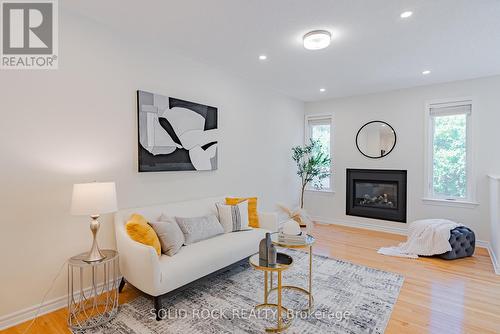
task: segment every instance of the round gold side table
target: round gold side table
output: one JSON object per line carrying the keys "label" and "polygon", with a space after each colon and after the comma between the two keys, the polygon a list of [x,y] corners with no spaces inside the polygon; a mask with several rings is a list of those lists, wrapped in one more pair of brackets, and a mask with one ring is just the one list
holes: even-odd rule
{"label": "round gold side table", "polygon": [[116,315],[118,311],[118,275],[119,270],[118,265],[119,257],[117,252],[113,250],[100,250],[106,258],[101,261],[91,262],[86,262],[83,260],[87,255],[87,253],[80,254],[69,259],[68,264],[68,327],[73,330],[82,330],[96,327],[113,319]]}
{"label": "round gold side table", "polygon": [[[266,332],[280,332],[286,329],[291,325],[292,319],[289,315],[289,310],[282,306],[282,300],[281,296],[282,290],[282,272],[288,269],[293,264],[293,260],[289,255],[281,253],[277,253],[277,264],[273,265],[270,265],[265,261],[260,260],[258,253],[250,257],[249,261],[251,266],[258,270],[264,271],[264,303],[255,306],[256,309],[261,308],[277,308],[277,327],[266,328]],[[273,273],[276,272],[278,276],[277,297],[277,304],[268,303],[268,273]],[[283,320],[282,314],[283,310],[287,315],[286,321]]]}
{"label": "round gold side table", "polygon": [[[304,242],[291,242],[287,241],[279,240],[279,234],[274,232],[271,236],[271,240],[274,245],[285,248],[294,249],[302,249],[307,248],[309,253],[309,267],[308,286],[307,290],[301,287],[290,285],[283,285],[281,289],[288,289],[298,291],[304,294],[308,297],[308,307],[302,311],[310,312],[312,309],[314,300],[312,292],[312,248],[316,240],[313,236],[307,235]],[[269,292],[277,290],[273,285],[273,276],[271,272],[270,283],[271,288]]]}

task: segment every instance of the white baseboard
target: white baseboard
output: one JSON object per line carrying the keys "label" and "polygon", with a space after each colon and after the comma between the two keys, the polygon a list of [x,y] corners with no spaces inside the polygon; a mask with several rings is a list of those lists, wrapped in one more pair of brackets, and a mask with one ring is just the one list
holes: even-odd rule
{"label": "white baseboard", "polygon": [[476,240],[476,246],[479,247],[488,249],[490,247],[489,242],[481,240]]}
{"label": "white baseboard", "polygon": [[[389,233],[401,235],[407,235],[407,228],[401,228],[390,226],[383,226],[374,224],[359,222],[345,221],[334,219],[336,220],[329,220],[324,218],[318,217],[312,217],[313,221],[314,221],[320,224],[329,224],[345,226],[364,229]],[[498,259],[493,251],[489,242],[481,240],[476,240],[476,246],[487,249],[488,252],[493,265],[494,270],[497,275],[500,275],[500,264],[498,261]]]}
{"label": "white baseboard", "polygon": [[496,255],[492,248],[490,243],[485,241],[479,241],[480,240],[476,241],[476,246],[486,248],[490,256],[494,270],[497,275],[500,275],[500,264]]}
{"label": "white baseboard", "polygon": [[[37,314],[38,307],[40,309],[39,316],[55,311],[62,308],[67,307],[68,299],[68,294],[46,301],[41,305],[40,304],[34,305],[18,311],[0,317],[0,330],[2,330],[33,319]],[[91,286],[83,290],[86,294],[90,292]],[[98,289],[101,289],[104,283],[98,284]],[[117,282],[118,285],[121,280],[121,275]],[[73,296],[77,297],[76,292]]]}

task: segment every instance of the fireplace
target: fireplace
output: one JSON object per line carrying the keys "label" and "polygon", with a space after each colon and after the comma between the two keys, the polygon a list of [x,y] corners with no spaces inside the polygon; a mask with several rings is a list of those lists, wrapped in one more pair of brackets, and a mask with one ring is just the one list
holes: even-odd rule
{"label": "fireplace", "polygon": [[356,216],[379,219],[401,222],[406,224],[406,204],[407,170],[353,169],[347,169],[346,206],[346,214]]}

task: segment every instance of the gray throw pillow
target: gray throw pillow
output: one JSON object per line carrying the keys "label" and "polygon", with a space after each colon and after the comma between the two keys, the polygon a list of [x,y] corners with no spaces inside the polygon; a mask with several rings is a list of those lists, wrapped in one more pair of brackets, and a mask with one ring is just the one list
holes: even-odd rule
{"label": "gray throw pillow", "polygon": [[215,215],[207,215],[209,216],[197,217],[185,218],[179,217],[175,217],[176,220],[185,237],[185,244],[187,245],[203,240],[225,233],[222,226]]}
{"label": "gray throw pillow", "polygon": [[168,217],[162,216],[158,222],[150,222],[149,225],[153,228],[157,235],[160,241],[162,252],[163,253],[169,256],[172,256],[178,252],[184,243],[185,241],[184,235],[177,223],[173,217]]}

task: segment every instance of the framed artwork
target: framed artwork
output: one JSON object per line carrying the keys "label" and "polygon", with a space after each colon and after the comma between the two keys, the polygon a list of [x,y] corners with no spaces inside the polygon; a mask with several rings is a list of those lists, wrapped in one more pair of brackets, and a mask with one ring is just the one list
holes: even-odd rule
{"label": "framed artwork", "polygon": [[217,108],[139,90],[137,93],[138,113],[138,172],[179,171],[188,171],[217,170],[218,128],[218,112]]}

